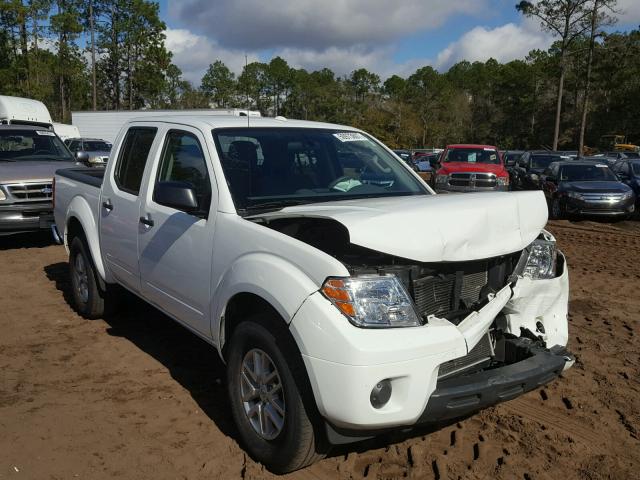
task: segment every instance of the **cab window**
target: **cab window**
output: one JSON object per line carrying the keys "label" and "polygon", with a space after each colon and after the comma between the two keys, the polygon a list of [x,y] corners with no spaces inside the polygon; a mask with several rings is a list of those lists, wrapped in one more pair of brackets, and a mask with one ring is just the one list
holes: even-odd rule
{"label": "cab window", "polygon": [[208,213],[211,200],[211,185],[203,150],[198,140],[193,134],[182,131],[170,131],[167,135],[162,154],[156,182],[173,181],[188,183],[195,191],[200,214]]}

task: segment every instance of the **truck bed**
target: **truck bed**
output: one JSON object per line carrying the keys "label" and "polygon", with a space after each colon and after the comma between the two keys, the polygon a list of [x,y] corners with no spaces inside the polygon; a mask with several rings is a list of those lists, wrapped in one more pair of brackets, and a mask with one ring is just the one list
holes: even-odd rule
{"label": "truck bed", "polygon": [[102,168],[81,167],[77,168],[61,169],[56,171],[57,176],[63,177],[85,184],[100,188],[104,178],[105,170]]}

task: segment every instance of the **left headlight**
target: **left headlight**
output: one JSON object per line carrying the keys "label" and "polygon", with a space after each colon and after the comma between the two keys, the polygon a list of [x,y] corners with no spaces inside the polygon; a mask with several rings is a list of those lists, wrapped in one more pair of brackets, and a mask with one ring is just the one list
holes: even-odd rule
{"label": "left headlight", "polygon": [[557,254],[556,243],[554,240],[542,239],[537,239],[527,247],[528,257],[524,268],[523,275],[532,279],[548,279],[555,278],[556,274],[556,268]]}
{"label": "left headlight", "polygon": [[6,195],[1,187],[0,188],[0,201],[3,201],[7,199]]}
{"label": "left headlight", "polygon": [[325,297],[331,301],[336,308],[348,318],[351,323],[359,327],[376,328],[413,327],[423,325],[415,310],[413,302],[403,285],[395,275],[377,276],[379,275],[368,276],[341,278],[331,278],[325,281],[321,291]]}

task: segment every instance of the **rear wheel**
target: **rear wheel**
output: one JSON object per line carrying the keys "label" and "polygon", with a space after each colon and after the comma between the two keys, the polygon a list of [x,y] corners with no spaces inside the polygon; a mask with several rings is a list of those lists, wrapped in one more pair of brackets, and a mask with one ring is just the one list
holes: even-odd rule
{"label": "rear wheel", "polygon": [[97,279],[97,274],[93,262],[88,253],[88,249],[84,240],[82,237],[77,236],[71,241],[69,262],[73,301],[75,310],[84,317],[90,319],[100,318],[104,315],[106,306],[106,301],[107,293],[100,288]]}
{"label": "rear wheel", "polygon": [[316,436],[312,419],[315,413],[305,405],[302,380],[307,372],[300,372],[299,364],[292,355],[300,355],[289,344],[276,333],[253,321],[245,321],[235,329],[228,348],[227,361],[227,382],[232,414],[245,448],[250,455],[276,473],[285,473],[305,467],[323,456],[317,447]]}

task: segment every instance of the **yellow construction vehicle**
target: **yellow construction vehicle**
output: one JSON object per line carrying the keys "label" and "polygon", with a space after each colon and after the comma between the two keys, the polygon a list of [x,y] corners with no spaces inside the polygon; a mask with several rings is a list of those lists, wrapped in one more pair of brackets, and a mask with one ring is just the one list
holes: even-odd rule
{"label": "yellow construction vehicle", "polygon": [[605,135],[601,136],[600,141],[599,147],[601,151],[609,151],[636,152],[640,152],[640,147],[636,145],[628,143],[625,135]]}

